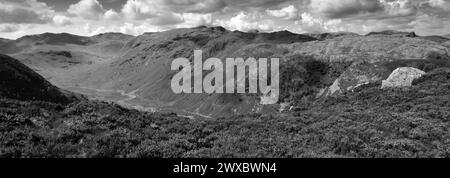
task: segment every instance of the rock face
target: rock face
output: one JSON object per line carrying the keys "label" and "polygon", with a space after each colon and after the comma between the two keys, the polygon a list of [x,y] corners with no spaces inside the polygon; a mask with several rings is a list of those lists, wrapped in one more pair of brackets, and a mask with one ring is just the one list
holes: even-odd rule
{"label": "rock face", "polygon": [[383,80],[382,83],[382,88],[401,87],[410,87],[412,84],[413,80],[419,78],[423,75],[425,74],[425,72],[415,68],[409,67],[402,67],[393,71],[392,73],[387,80]]}

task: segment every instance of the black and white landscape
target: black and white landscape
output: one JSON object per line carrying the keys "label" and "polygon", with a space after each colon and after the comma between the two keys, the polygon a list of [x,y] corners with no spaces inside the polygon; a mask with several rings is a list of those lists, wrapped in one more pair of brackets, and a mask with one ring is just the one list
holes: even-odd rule
{"label": "black and white landscape", "polygon": [[[450,0],[348,0],[344,1],[324,0],[241,0],[211,0],[189,1],[161,0],[154,1],[130,0],[103,1],[99,0],[64,1],[38,0],[0,0],[0,99],[0,157],[75,158],[111,157],[128,158],[298,158],[348,157],[389,158],[405,157],[450,158],[450,33]],[[203,50],[203,60],[212,57],[223,59],[233,57],[280,58],[280,101],[273,105],[260,105],[260,96],[252,94],[175,94],[171,89],[171,79],[177,73],[171,69],[172,60],[181,57],[192,59],[196,49]]]}

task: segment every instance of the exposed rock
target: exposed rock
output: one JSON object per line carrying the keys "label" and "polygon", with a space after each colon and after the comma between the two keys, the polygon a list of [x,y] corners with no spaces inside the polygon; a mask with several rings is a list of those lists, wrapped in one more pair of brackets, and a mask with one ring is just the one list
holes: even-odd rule
{"label": "exposed rock", "polygon": [[280,112],[291,111],[293,107],[291,104],[292,103],[280,103],[279,113]]}
{"label": "exposed rock", "polygon": [[348,91],[350,91],[360,86],[371,83],[379,81],[383,79],[383,75],[386,71],[386,68],[380,67],[376,64],[366,63],[356,63],[351,66],[337,79],[336,79],[334,83],[327,89],[320,91],[318,96],[329,96],[342,93]]}
{"label": "exposed rock", "polygon": [[387,80],[383,80],[382,83],[382,88],[401,87],[410,87],[412,84],[413,80],[419,78],[423,75],[425,74],[425,72],[415,68],[409,67],[402,67],[393,71],[392,73]]}

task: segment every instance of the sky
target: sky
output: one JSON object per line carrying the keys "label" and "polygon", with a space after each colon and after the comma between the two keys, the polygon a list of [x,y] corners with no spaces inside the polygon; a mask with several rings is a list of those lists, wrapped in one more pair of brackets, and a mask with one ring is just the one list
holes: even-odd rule
{"label": "sky", "polygon": [[0,38],[15,39],[25,35],[38,34],[47,32],[56,33],[69,33],[87,36],[108,32],[119,32],[134,35],[139,35],[146,32],[154,32],[168,30],[176,28],[188,28],[202,25],[209,26],[222,26],[230,30],[238,30],[242,31],[257,30],[267,32],[286,30],[296,33],[308,33],[339,32],[344,31],[364,34],[374,31],[390,30],[407,31],[413,31],[420,35],[441,35],[450,33],[450,0],[0,0]]}

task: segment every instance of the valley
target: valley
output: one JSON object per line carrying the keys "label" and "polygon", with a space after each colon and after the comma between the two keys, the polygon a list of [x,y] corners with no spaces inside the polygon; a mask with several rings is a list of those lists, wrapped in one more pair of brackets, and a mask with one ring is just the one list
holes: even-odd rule
{"label": "valley", "polygon": [[[2,46],[1,50],[22,46],[20,50],[6,55],[0,55],[0,139],[0,157],[11,157],[138,158],[249,158],[320,158],[365,157],[376,158],[409,157],[449,157],[450,137],[450,60],[444,37],[436,41],[401,32],[381,32],[368,35],[346,34],[294,34],[286,31],[270,33],[250,33],[226,30],[219,27],[198,27],[145,34],[134,37],[115,33],[89,37],[76,37],[66,34],[43,34],[5,42],[13,46]],[[229,57],[280,57],[280,103],[273,105],[259,105],[260,96],[252,94],[174,94],[170,88],[170,82],[176,71],[170,71],[170,64],[177,56],[193,59],[193,49],[203,49],[203,60],[213,56],[222,59]],[[33,45],[23,46],[21,40]]]}
{"label": "valley", "polygon": [[[55,85],[63,89],[83,94],[93,99],[117,103],[125,107],[149,112],[160,111],[171,111],[191,117],[213,118],[228,117],[234,115],[257,113],[277,113],[281,104],[296,108],[300,101],[312,101],[320,98],[347,92],[368,83],[379,82],[387,78],[390,73],[398,67],[414,67],[427,71],[440,67],[450,66],[448,55],[449,49],[445,45],[449,40],[443,36],[438,42],[407,33],[391,31],[364,35],[342,33],[330,34],[296,34],[285,31],[269,33],[261,33],[229,31],[221,27],[207,27],[201,26],[196,28],[178,29],[155,33],[148,33],[138,36],[133,36],[116,33],[109,33],[86,37],[67,34],[46,34],[27,36],[2,44],[2,51],[18,59]],[[260,96],[251,94],[176,94],[171,91],[170,86],[171,79],[177,72],[169,70],[172,60],[181,57],[193,60],[195,49],[203,49],[203,60],[212,57],[224,59],[228,57],[249,57],[280,58],[281,80],[281,93],[280,104],[267,105],[260,105]]]}

